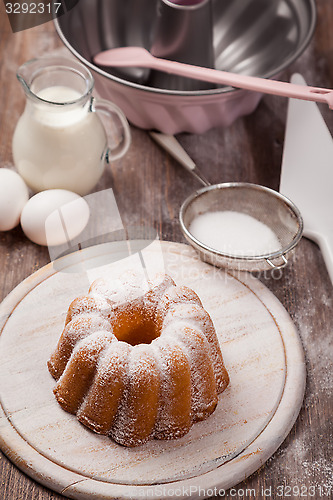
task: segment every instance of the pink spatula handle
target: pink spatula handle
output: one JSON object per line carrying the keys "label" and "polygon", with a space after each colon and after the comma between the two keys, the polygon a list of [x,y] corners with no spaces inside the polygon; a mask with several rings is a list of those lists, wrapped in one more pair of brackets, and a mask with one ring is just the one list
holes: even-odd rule
{"label": "pink spatula handle", "polygon": [[126,67],[131,66],[144,67],[159,70],[178,75],[215,83],[222,84],[258,92],[299,99],[324,103],[328,104],[331,109],[333,109],[333,90],[329,89],[306,86],[262,78],[239,74],[186,64],[161,58],[155,57],[142,47],[122,47],[104,51],[96,55],[94,58],[95,63],[103,66]]}
{"label": "pink spatula handle", "polygon": [[153,58],[154,62],[154,69],[163,70],[167,72],[174,73],[176,69],[178,75],[231,86],[275,95],[325,103],[329,105],[330,109],[333,109],[333,90],[321,88],[299,85],[257,77],[231,73],[177,62],[157,58]]}

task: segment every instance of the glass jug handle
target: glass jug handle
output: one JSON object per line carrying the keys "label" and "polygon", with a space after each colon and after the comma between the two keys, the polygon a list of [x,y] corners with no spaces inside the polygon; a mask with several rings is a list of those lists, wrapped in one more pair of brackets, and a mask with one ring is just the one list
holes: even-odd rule
{"label": "glass jug handle", "polygon": [[108,143],[106,155],[106,161],[109,162],[121,158],[128,151],[131,141],[131,135],[128,122],[124,114],[118,106],[107,100],[93,97],[91,100],[91,111],[99,113],[109,118],[107,126],[103,123],[108,140]]}

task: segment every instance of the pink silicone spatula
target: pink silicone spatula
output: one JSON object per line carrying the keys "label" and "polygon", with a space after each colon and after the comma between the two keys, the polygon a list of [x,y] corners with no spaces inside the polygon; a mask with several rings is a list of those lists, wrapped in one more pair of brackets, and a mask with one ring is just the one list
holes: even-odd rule
{"label": "pink silicone spatula", "polygon": [[97,65],[107,67],[144,67],[163,71],[181,76],[188,77],[254,91],[281,96],[296,98],[304,100],[319,102],[328,104],[331,110],[333,107],[333,90],[329,89],[306,86],[256,77],[216,70],[187,64],[155,57],[143,47],[132,47],[128,46],[106,50],[99,53],[94,57],[94,61]]}

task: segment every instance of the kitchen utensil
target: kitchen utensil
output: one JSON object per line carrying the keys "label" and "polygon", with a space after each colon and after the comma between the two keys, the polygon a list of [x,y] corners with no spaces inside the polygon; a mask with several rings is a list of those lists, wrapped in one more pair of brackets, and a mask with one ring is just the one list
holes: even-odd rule
{"label": "kitchen utensil", "polygon": [[205,186],[210,186],[211,184],[209,182],[200,171],[194,162],[182,147],[175,137],[171,135],[163,134],[158,132],[150,131],[149,133],[152,138],[173,157],[185,168],[200,182]]}
{"label": "kitchen utensil", "polygon": [[254,91],[281,96],[325,103],[333,110],[333,90],[321,88],[292,84],[291,83],[226,72],[163,59],[155,57],[142,47],[122,47],[104,51],[98,54],[94,58],[94,62],[102,66],[112,66],[116,67],[137,66],[146,67],[163,71],[183,76],[196,78],[202,80],[223,84]]}
{"label": "kitchen utensil", "polygon": [[[286,255],[296,247],[302,235],[303,227],[303,221],[298,209],[292,202],[275,191],[258,185],[243,183],[231,183],[211,185],[199,170],[197,166],[185,151],[174,136],[154,132],[150,132],[151,137],[170,154],[198,180],[206,187],[197,191],[184,201],[180,211],[180,221],[182,232],[189,243],[196,249],[203,260],[219,267],[226,267],[234,269],[252,271],[281,268],[288,264]],[[213,249],[203,242],[199,241],[190,231],[190,224],[196,216],[204,213],[218,211],[231,211],[243,213],[251,216],[267,225],[279,239],[282,248],[276,252],[271,252],[266,255],[249,256],[245,257],[225,253]]]}
{"label": "kitchen utensil", "polygon": [[[333,185],[333,139],[317,106],[313,103],[307,103],[295,100],[290,100],[289,105],[283,157],[280,190],[284,194],[289,197],[298,205],[304,219],[304,234],[320,246],[332,282],[333,284],[333,225],[332,221],[333,205],[332,189]],[[305,81],[301,75],[294,75],[291,81],[300,85],[306,85]]]}
{"label": "kitchen utensil", "polygon": [[[96,2],[81,0],[75,7],[55,21],[56,28],[64,44],[83,62],[95,72],[96,87],[101,96],[110,99],[118,104],[132,123],[142,128],[158,130],[168,134],[174,134],[182,131],[201,133],[215,126],[228,126],[240,116],[253,112],[261,98],[261,94],[231,88],[227,86],[195,91],[173,90],[152,86],[150,70],[142,68],[110,68],[103,70],[91,62],[94,55],[104,50],[124,46],[140,46],[151,50],[158,12],[152,6],[152,0],[100,0]],[[316,9],[315,0],[212,0],[213,16],[213,31],[214,65],[217,70],[274,78],[299,57],[310,41],[315,27]]]}
{"label": "kitchen utensil", "polygon": [[[280,269],[286,266],[288,261],[286,257],[297,245],[302,235],[303,227],[302,219],[298,209],[289,199],[273,190],[263,186],[247,183],[236,182],[219,184],[203,188],[190,195],[181,206],[179,218],[182,231],[187,240],[199,254],[201,259],[218,267],[224,267],[244,271],[262,271],[272,269]],[[248,215],[261,222],[271,229],[281,244],[281,248],[264,254],[256,255],[238,255],[228,252],[219,251],[198,240],[191,232],[190,227],[192,221],[199,215],[217,211],[222,211],[234,212]],[[220,230],[217,226],[216,231]]]}
{"label": "kitchen utensil", "polygon": [[[151,48],[151,53],[158,57],[213,68],[215,61],[213,49],[213,31],[212,4],[211,0],[182,1],[158,0],[157,16]],[[167,78],[163,73],[155,71],[151,76],[151,82],[155,87],[184,90],[196,90],[209,89],[211,85],[205,82],[168,74]]]}
{"label": "kitchen utensil", "polygon": [[[18,171],[29,187],[36,191],[40,191],[57,188],[69,190],[84,195],[95,186],[103,173],[106,164],[125,155],[130,145],[130,131],[128,123],[122,111],[114,104],[103,99],[96,99],[92,97],[94,81],[90,71],[77,61],[62,57],[45,57],[38,59],[34,59],[22,65],[18,70],[17,75],[26,95],[26,107],[16,126],[13,138],[13,159]],[[100,113],[108,117],[108,139],[104,127],[98,115]]]}
{"label": "kitchen utensil", "polygon": [[[57,404],[52,391],[55,382],[47,372],[46,364],[63,328],[67,307],[74,297],[87,292],[86,273],[58,273],[50,263],[22,283],[1,303],[0,311],[0,446],[13,462],[34,479],[66,496],[80,500],[149,499],[188,498],[188,490],[199,500],[203,491],[227,489],[237,484],[263,465],[281,444],[294,424],[301,406],[305,387],[305,366],[302,345],[296,328],[280,302],[260,281],[249,275],[238,279],[201,262],[189,246],[168,242],[155,243],[143,252],[149,270],[167,271],[177,284],[189,286],[197,292],[211,316],[223,347],[223,354],[232,380],[211,418],[194,425],[191,432],[179,440],[153,440],[138,448],[129,449],[118,445],[107,436],[99,435],[87,430]],[[115,262],[118,251],[115,242],[83,249],[78,260],[91,265],[91,278],[95,279],[108,273],[117,276],[137,268],[139,261],[126,259]],[[113,265],[99,267],[102,261],[112,254]],[[64,258],[64,267],[72,265],[73,254]]]}

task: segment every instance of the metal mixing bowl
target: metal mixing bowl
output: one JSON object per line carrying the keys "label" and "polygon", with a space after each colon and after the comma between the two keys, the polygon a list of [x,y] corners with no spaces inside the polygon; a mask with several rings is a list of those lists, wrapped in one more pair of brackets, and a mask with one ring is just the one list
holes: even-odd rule
{"label": "metal mixing bowl", "polygon": [[[97,89],[102,97],[112,100],[121,107],[130,121],[141,128],[156,129],[169,134],[185,131],[195,133],[201,133],[215,126],[228,126],[238,117],[253,112],[262,97],[258,93],[223,87],[192,91],[172,90],[155,86],[149,71],[135,68],[126,71],[113,69],[104,70],[92,64],[92,59],[99,51],[114,47],[136,45],[151,49],[157,13],[158,0],[81,0],[74,8],[55,21],[56,28],[65,45],[84,63],[93,71]],[[314,31],[316,15],[315,0],[213,0],[213,44],[216,69],[267,77],[276,77],[302,53],[310,41]]]}

